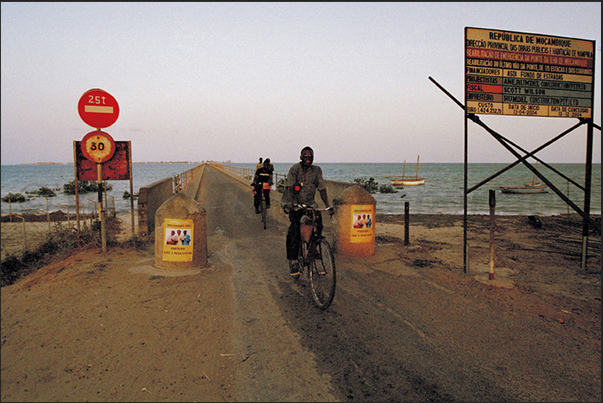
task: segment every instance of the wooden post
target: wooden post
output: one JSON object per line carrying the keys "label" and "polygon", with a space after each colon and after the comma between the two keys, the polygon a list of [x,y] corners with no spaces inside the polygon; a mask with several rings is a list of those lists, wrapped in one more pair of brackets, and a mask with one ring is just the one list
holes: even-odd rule
{"label": "wooden post", "polygon": [[130,195],[131,217],[131,223],[132,235],[136,234],[135,227],[134,203],[133,177],[132,160],[131,146],[131,143],[132,142],[128,141],[128,166],[130,182]]}
{"label": "wooden post", "polygon": [[491,189],[489,191],[489,197],[490,219],[490,256],[489,279],[493,281],[495,276],[494,273],[494,249],[495,227],[496,229],[495,220],[495,207],[496,203],[495,198],[495,190]]}
{"label": "wooden post", "polygon": [[405,221],[404,238],[404,245],[409,245],[409,203],[407,200],[405,203],[405,210],[404,217]]}
{"label": "wooden post", "polygon": [[47,215],[48,229],[50,233],[51,227],[50,221],[49,208],[48,197],[45,196],[46,202],[46,213]]}
{"label": "wooden post", "polygon": [[102,164],[98,162],[97,167],[97,171],[98,175],[97,179],[98,191],[98,201],[99,217],[101,225],[101,229],[102,251],[107,252],[106,232],[104,212],[103,208],[102,197]]}
{"label": "wooden post", "polygon": [[78,189],[79,185],[78,179],[77,160],[76,145],[76,141],[73,141],[74,153],[74,164],[75,176],[74,183],[76,212],[77,232],[78,236],[80,233],[80,212],[79,193]]}

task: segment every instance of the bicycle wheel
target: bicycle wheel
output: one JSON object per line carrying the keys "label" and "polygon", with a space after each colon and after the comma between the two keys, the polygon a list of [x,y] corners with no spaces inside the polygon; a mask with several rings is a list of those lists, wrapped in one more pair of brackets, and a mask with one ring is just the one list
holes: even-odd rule
{"label": "bicycle wheel", "polygon": [[264,197],[262,197],[260,205],[261,215],[262,222],[263,224],[263,228],[266,229],[267,212],[266,205],[266,201]]}
{"label": "bicycle wheel", "polygon": [[314,259],[310,259],[309,269],[309,274],[312,296],[315,303],[320,309],[327,309],[331,304],[335,295],[336,283],[336,272],[335,259],[332,248],[326,239],[322,238],[316,244],[318,258]]}

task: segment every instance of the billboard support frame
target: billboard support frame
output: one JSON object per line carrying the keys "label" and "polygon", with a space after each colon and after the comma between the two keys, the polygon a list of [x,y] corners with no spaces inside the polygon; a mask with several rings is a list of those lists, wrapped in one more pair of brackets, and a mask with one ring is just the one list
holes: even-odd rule
{"label": "billboard support frame", "polygon": [[[468,203],[467,198],[468,194],[520,162],[536,175],[564,201],[583,217],[581,269],[586,270],[588,238],[589,230],[591,225],[600,230],[600,225],[590,217],[590,201],[592,181],[593,126],[601,130],[599,125],[595,125],[592,118],[579,118],[580,122],[539,147],[531,152],[527,152],[486,125],[477,115],[468,113],[466,107],[431,77],[428,77],[432,82],[458,105],[464,112],[464,181],[463,203],[464,207],[463,222],[463,245],[464,255],[463,270],[466,274],[469,270],[469,262],[467,224]],[[543,175],[530,165],[527,159],[537,152],[584,124],[587,125],[586,170],[584,187],[578,185],[575,181],[570,181],[584,191],[584,209],[582,210],[558,189]],[[474,186],[468,191],[468,120],[470,120],[482,127],[506,148],[512,154],[517,158],[515,162],[485,180]],[[527,156],[521,156],[511,145],[520,149]]]}

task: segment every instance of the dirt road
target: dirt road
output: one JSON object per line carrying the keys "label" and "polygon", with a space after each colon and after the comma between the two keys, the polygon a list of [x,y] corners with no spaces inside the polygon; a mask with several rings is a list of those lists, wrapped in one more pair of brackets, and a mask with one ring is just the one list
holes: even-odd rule
{"label": "dirt road", "polygon": [[403,246],[403,226],[393,217],[378,217],[375,256],[353,259],[338,255],[338,288],[333,305],[324,313],[313,306],[304,283],[290,280],[285,257],[286,218],[276,209],[271,210],[267,230],[262,229],[259,217],[253,213],[251,189],[209,168],[197,198],[207,211],[209,266],[196,275],[173,277],[153,268],[153,245],[141,251],[118,249],[82,252],[47,267],[2,290],[2,401],[407,401],[601,401],[600,235],[592,237],[599,250],[584,272],[574,252],[557,247],[552,237],[560,232],[566,237],[575,232],[575,222],[545,221],[542,229],[531,228],[522,217],[507,218],[499,224],[496,280],[488,282],[488,220],[471,220],[471,273],[462,272],[462,228],[457,217],[413,217],[410,246]]}

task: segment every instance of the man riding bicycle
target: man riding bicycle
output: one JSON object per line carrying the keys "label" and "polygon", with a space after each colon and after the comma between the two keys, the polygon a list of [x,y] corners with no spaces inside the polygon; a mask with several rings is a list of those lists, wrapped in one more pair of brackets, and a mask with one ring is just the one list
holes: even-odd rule
{"label": "man riding bicycle", "polygon": [[260,207],[262,192],[263,192],[266,202],[266,209],[270,208],[270,188],[266,189],[264,189],[264,183],[270,184],[270,187],[273,185],[273,168],[269,158],[267,158],[263,163],[262,167],[257,169],[254,175],[254,178],[251,184],[252,187],[254,187],[254,201],[255,213],[258,214],[260,213],[259,207]]}
{"label": "man riding bicycle", "polygon": [[[306,146],[301,151],[300,162],[293,165],[290,169],[288,173],[285,186],[286,186],[282,203],[285,212],[288,212],[290,223],[286,239],[287,259],[291,261],[290,267],[292,276],[296,278],[302,274],[299,263],[297,260],[299,247],[301,242],[300,233],[300,221],[304,213],[304,210],[294,210],[293,206],[296,204],[305,204],[314,207],[318,207],[315,198],[316,190],[318,190],[322,200],[329,211],[330,217],[334,214],[329,202],[325,182],[322,174],[322,170],[319,166],[313,165],[314,153],[312,147]],[[321,235],[323,227],[321,213],[317,210],[316,217],[318,228],[318,236]]]}

